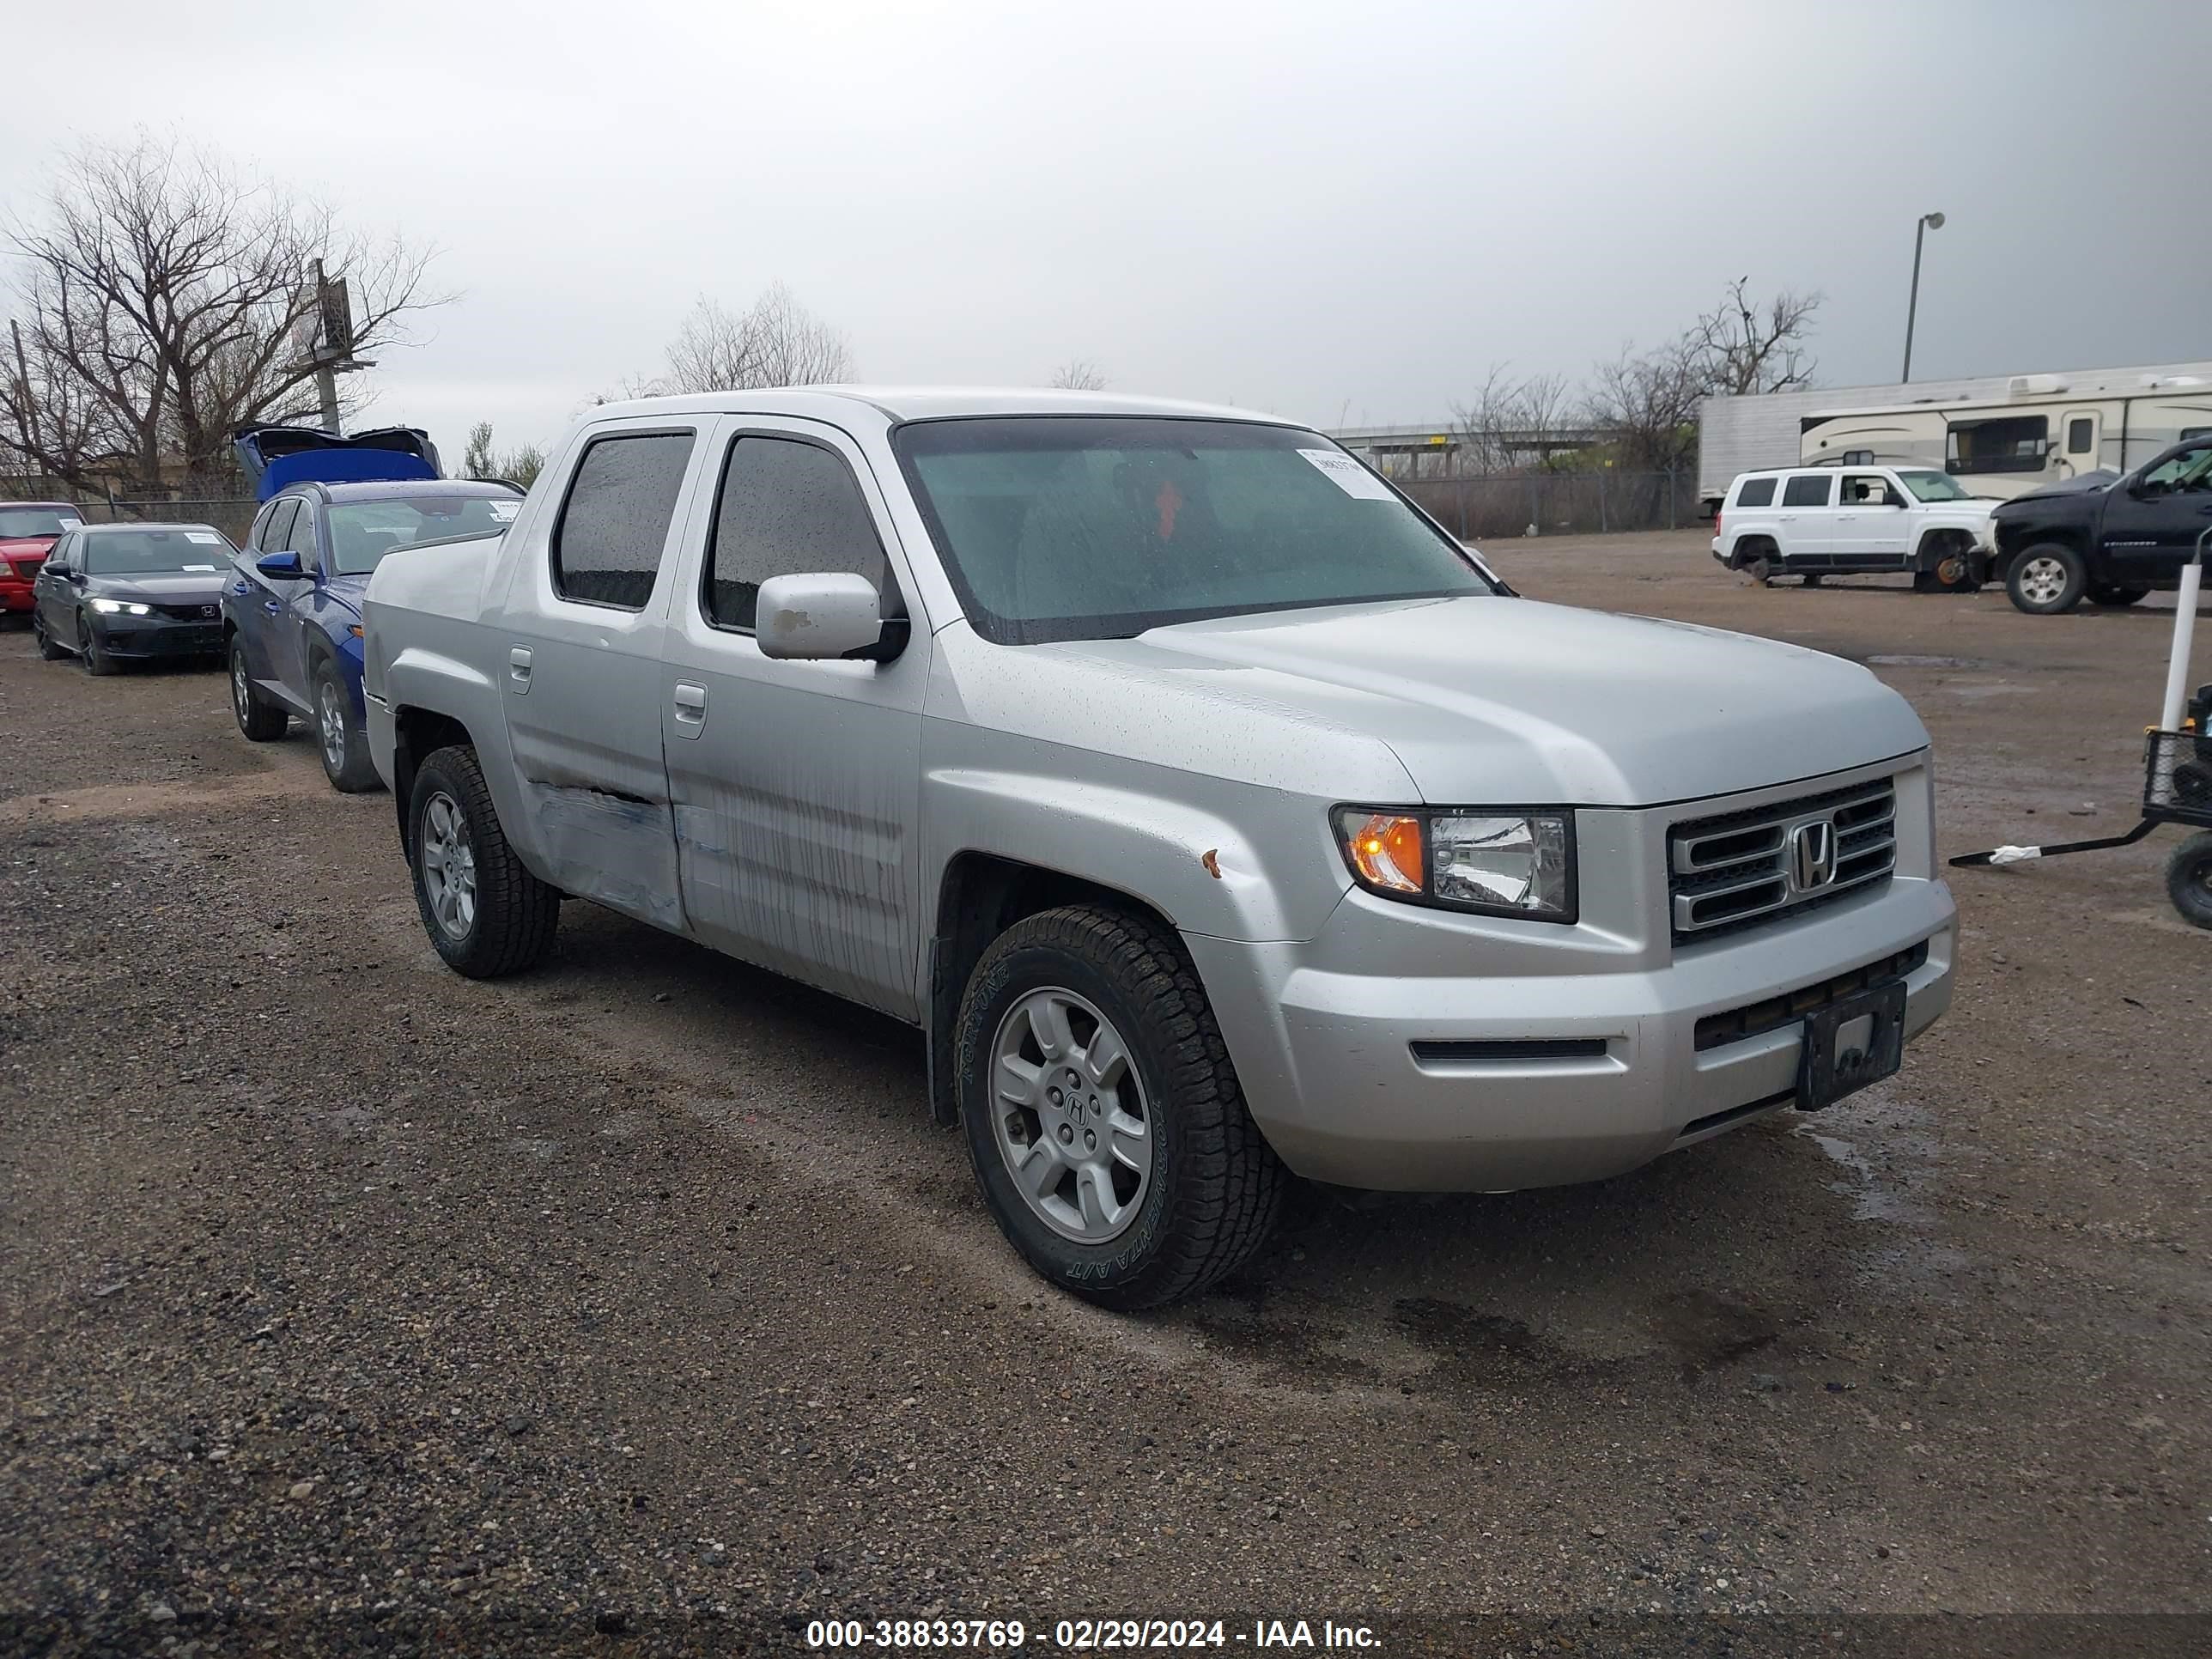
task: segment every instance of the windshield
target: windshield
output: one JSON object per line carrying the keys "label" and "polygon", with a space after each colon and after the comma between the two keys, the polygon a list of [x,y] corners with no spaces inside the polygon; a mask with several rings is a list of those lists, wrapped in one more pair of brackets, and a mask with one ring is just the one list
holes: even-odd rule
{"label": "windshield", "polygon": [[83,538],[79,560],[86,572],[94,576],[215,572],[233,550],[224,536],[208,526],[178,526],[94,532]]}
{"label": "windshield", "polygon": [[1033,416],[926,422],[900,428],[894,442],[974,627],[999,644],[1133,635],[1152,627],[1206,617],[1287,608],[1493,592],[1472,560],[1364,467],[1313,432],[1230,422],[1128,416]]}
{"label": "windshield", "polygon": [[495,533],[513,521],[521,502],[519,495],[502,494],[488,496],[439,495],[338,503],[330,507],[328,517],[334,574],[356,575],[371,574],[386,553],[423,541],[447,537]]}
{"label": "windshield", "polygon": [[1971,493],[1961,488],[1948,473],[1934,471],[1899,471],[1898,476],[1912,495],[1922,502],[1936,502],[1973,499]]}
{"label": "windshield", "polygon": [[0,507],[0,538],[23,538],[59,536],[64,530],[76,527],[82,522],[79,517],[61,508],[43,507]]}

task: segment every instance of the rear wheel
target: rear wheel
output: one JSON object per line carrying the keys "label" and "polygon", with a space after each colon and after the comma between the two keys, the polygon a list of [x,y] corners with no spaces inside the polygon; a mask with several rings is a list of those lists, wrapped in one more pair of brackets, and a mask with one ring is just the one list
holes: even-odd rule
{"label": "rear wheel", "polygon": [[2100,606],[2122,607],[2136,605],[2147,597],[2150,590],[2147,587],[2127,584],[2100,583],[2093,585],[2087,589],[2087,597],[2092,603]]}
{"label": "rear wheel", "polygon": [[252,742],[268,742],[283,737],[288,728],[287,713],[267,702],[255,686],[241,642],[234,636],[229,648],[229,684],[234,718],[242,734]]}
{"label": "rear wheel", "polygon": [[351,697],[331,665],[325,661],[316,671],[313,685],[317,738],[324,769],[331,785],[342,793],[362,793],[378,787],[380,781],[370,756],[364,728],[353,710]]}
{"label": "rear wheel", "polygon": [[2007,595],[2017,609],[2032,615],[2054,615],[2070,611],[2079,604],[2087,588],[2086,570],[2080,553],[2063,544],[2045,544],[2027,548],[2014,559],[2006,574]]}
{"label": "rear wheel", "polygon": [[1251,1118],[1203,988],[1176,937],[1147,920],[1103,908],[1075,905],[1019,921],[988,948],[963,992],[955,1048],[963,1123],[987,1205],[1010,1241],[1036,1271],[1058,1286],[1105,1306],[1128,1310],[1154,1306],[1199,1291],[1242,1264],[1264,1241],[1280,1207],[1287,1176]]}
{"label": "rear wheel", "polygon": [[475,754],[456,745],[435,750],[417,769],[410,801],[408,842],[419,915],[434,946],[448,966],[471,978],[494,978],[522,971],[541,962],[551,947],[559,917],[559,893],[524,867],[502,831]]}
{"label": "rear wheel", "polygon": [[2188,838],[2176,850],[2167,866],[2168,892],[2176,908],[2184,918],[2200,927],[2212,929],[2212,832],[2203,832]]}

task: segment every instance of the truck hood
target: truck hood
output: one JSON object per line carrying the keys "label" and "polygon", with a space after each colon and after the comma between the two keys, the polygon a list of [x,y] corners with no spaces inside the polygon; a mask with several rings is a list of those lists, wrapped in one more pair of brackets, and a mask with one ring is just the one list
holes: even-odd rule
{"label": "truck hood", "polygon": [[44,556],[58,537],[40,536],[29,537],[0,538],[0,560],[10,560]]}
{"label": "truck hood", "polygon": [[1474,597],[1279,612],[1161,627],[1133,639],[1036,647],[1169,677],[1186,690],[1210,691],[1248,717],[1256,705],[1313,718],[1316,754],[1327,752],[1327,734],[1352,729],[1389,745],[1428,803],[1643,806],[1717,795],[1807,778],[1915,751],[1929,741],[1910,704],[1860,665],[1796,646],[1672,622],[1622,617],[1517,599]]}
{"label": "truck hood", "polygon": [[1997,504],[2000,509],[2021,504],[2046,501],[2053,498],[2085,495],[2106,489],[2118,480],[2120,474],[2111,469],[2095,469],[2018,495]]}

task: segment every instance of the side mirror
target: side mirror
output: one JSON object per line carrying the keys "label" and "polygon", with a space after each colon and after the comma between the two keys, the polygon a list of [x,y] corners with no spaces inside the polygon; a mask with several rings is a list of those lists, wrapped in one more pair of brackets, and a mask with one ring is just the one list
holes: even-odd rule
{"label": "side mirror", "polygon": [[272,580],[302,580],[306,574],[300,555],[295,551],[283,551],[264,556],[256,562],[256,569],[261,574]]}
{"label": "side mirror", "polygon": [[1886,492],[1883,501],[1883,505],[1893,507],[1903,507],[1907,505],[1903,496],[1893,489]]}
{"label": "side mirror", "polygon": [[812,660],[856,659],[887,661],[901,653],[908,642],[911,629],[907,618],[884,618],[878,591],[865,578],[849,572],[779,575],[761,584],[757,597],[756,639],[764,656],[780,659]]}

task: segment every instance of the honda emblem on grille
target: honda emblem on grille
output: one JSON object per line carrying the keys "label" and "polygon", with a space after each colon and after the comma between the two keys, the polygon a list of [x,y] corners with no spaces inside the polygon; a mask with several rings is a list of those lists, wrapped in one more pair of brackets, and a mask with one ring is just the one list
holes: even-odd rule
{"label": "honda emblem on grille", "polygon": [[1835,830],[1832,819],[1825,818],[1801,823],[1791,831],[1790,846],[1791,884],[1796,891],[1802,893],[1814,891],[1832,883],[1836,873]]}
{"label": "honda emblem on grille", "polygon": [[206,605],[200,607],[200,616],[204,618],[212,619],[219,615],[219,606],[213,605]]}

